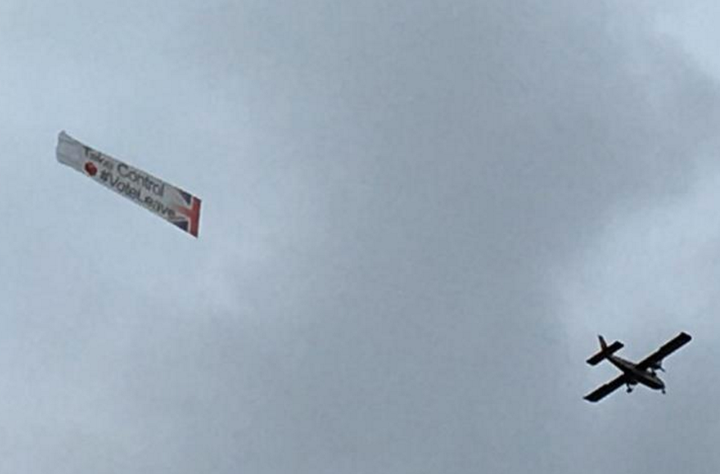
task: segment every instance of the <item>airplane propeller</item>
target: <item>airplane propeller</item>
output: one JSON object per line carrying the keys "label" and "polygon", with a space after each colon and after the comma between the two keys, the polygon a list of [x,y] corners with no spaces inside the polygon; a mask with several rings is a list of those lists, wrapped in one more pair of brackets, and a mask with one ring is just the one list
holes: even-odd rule
{"label": "airplane propeller", "polygon": [[655,364],[653,364],[651,368],[653,372],[658,371],[665,372],[665,370],[662,366],[662,362],[658,362]]}

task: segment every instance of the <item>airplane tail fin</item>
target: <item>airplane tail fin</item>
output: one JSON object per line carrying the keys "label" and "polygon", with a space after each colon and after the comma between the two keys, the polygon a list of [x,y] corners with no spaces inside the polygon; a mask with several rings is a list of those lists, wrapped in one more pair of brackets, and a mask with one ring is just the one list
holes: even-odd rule
{"label": "airplane tail fin", "polygon": [[605,340],[602,336],[598,336],[601,348],[600,351],[595,354],[586,361],[590,365],[594,366],[598,364],[613,354],[617,351],[624,347],[624,346],[620,341],[616,341],[609,345],[607,344]]}

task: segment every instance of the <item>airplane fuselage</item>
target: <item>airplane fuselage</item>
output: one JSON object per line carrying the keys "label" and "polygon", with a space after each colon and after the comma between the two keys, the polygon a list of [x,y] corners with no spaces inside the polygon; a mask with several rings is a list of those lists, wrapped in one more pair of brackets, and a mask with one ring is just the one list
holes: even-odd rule
{"label": "airplane fuselage", "polygon": [[633,385],[639,383],[640,383],[654,390],[663,390],[665,386],[664,382],[655,374],[653,370],[649,369],[644,370],[638,369],[636,364],[615,355],[611,355],[606,358],[627,376],[630,381],[629,384]]}

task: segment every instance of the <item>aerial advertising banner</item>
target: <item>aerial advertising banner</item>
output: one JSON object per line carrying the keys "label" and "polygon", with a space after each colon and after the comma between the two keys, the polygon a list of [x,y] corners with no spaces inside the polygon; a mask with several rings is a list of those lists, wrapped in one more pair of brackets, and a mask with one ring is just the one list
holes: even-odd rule
{"label": "aerial advertising banner", "polygon": [[198,238],[201,200],[196,197],[145,172],[102,153],[74,139],[64,132],[60,133],[56,152],[57,160],[131,200],[194,236]]}

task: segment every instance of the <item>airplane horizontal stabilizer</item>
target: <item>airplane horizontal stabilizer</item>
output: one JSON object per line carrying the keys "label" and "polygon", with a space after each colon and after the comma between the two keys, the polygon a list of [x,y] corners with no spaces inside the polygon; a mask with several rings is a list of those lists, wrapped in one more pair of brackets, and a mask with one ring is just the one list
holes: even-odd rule
{"label": "airplane horizontal stabilizer", "polygon": [[594,366],[598,364],[612,354],[624,347],[624,345],[619,341],[615,341],[610,345],[601,349],[598,353],[595,354],[586,361],[590,365]]}

